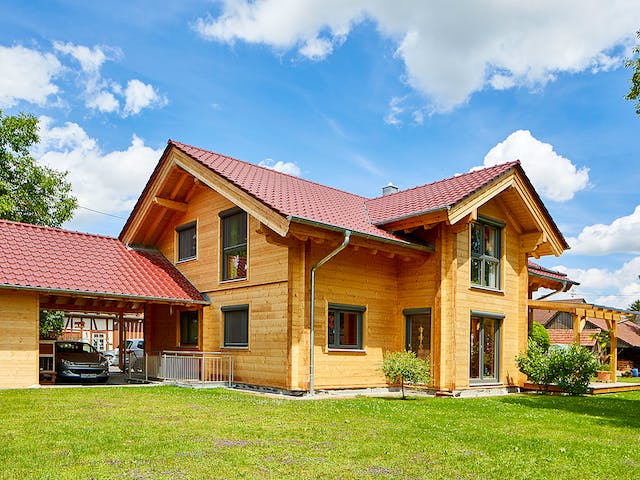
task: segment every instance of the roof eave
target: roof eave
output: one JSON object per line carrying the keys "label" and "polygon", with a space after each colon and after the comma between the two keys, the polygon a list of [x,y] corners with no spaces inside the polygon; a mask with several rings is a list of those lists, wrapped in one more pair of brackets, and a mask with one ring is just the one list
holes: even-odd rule
{"label": "roof eave", "polygon": [[449,211],[452,206],[446,205],[448,206],[442,206],[405,215],[400,216],[391,218],[376,222],[372,222],[373,225],[378,227],[390,224],[396,222],[402,221],[438,212],[445,211]]}
{"label": "roof eave", "polygon": [[202,300],[174,298],[121,294],[106,292],[98,292],[82,290],[62,289],[33,286],[9,284],[0,284],[0,288],[27,291],[65,295],[77,295],[106,298],[120,299],[132,301],[147,302],[156,302],[182,304],[193,304],[210,305],[210,301],[203,298]]}
{"label": "roof eave", "polygon": [[308,225],[338,232],[343,232],[347,230],[351,231],[353,236],[358,236],[389,244],[403,247],[418,251],[429,253],[435,252],[435,248],[431,245],[422,245],[409,242],[382,237],[352,229],[346,227],[342,227],[295,216],[290,215],[286,218],[291,222],[293,222]]}

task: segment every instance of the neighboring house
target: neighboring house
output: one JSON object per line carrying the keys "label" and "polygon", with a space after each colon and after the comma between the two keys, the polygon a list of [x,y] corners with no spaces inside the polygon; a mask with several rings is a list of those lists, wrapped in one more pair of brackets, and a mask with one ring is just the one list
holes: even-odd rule
{"label": "neighboring house", "polygon": [[[550,309],[548,310],[534,310],[534,320],[543,325],[547,329],[552,344],[574,344],[573,321],[573,315],[567,312]],[[625,320],[619,321],[617,325],[617,358],[624,366],[630,362],[635,366],[640,365],[640,326],[635,321],[635,316],[630,316]],[[587,316],[581,325],[580,336],[580,344],[587,347],[594,349],[596,345],[594,336],[603,331],[609,330],[606,319]],[[578,299],[558,300],[558,302],[575,304],[579,306],[587,303],[583,298]],[[548,303],[552,306],[553,300]]]}
{"label": "neighboring house", "polygon": [[134,338],[143,338],[144,334],[144,320],[143,315],[139,314],[135,315],[125,315],[122,322],[117,314],[101,313],[66,312],[64,327],[61,337],[65,340],[70,340],[83,341],[91,344],[99,351],[113,350],[120,347],[120,331],[124,328],[124,336],[129,339]]}
{"label": "neighboring house", "polygon": [[[372,200],[177,142],[170,141],[119,237],[128,252],[162,252],[162,268],[176,280],[174,268],[196,288],[179,299],[140,298],[145,318],[145,346],[146,350],[221,351],[234,355],[234,381],[292,391],[383,386],[386,382],[380,368],[384,352],[410,349],[431,360],[434,388],[445,391],[499,385],[522,385],[524,380],[513,362],[517,353],[526,348],[528,317],[527,303],[530,291],[528,257],[559,255],[569,247],[518,162],[494,166],[404,191],[387,190],[387,194]],[[29,289],[25,302],[37,309],[37,298]],[[0,328],[7,315],[0,306]],[[10,289],[13,284],[0,278],[0,285]]]}

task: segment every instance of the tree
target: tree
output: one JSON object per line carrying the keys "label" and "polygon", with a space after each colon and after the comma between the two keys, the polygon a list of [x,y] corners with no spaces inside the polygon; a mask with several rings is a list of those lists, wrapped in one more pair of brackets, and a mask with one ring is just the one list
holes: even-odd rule
{"label": "tree", "polygon": [[65,316],[63,311],[40,310],[39,327],[39,332],[42,339],[50,335],[55,339],[63,332]]}
{"label": "tree", "polygon": [[628,310],[633,311],[640,312],[640,299],[637,299],[629,305]]}
{"label": "tree", "polygon": [[71,195],[71,184],[66,180],[67,172],[60,172],[38,164],[28,150],[38,142],[38,121],[34,116],[22,113],[17,116],[3,116],[0,109],[0,218],[16,221],[58,227],[71,218],[77,205],[77,199]]}
{"label": "tree", "polygon": [[392,383],[401,382],[402,390],[402,399],[406,399],[404,388],[404,383],[428,383],[429,377],[430,366],[429,362],[416,357],[415,353],[411,351],[403,351],[401,352],[388,352],[384,354],[382,369],[388,380]]}
{"label": "tree", "polygon": [[[636,113],[640,116],[640,45],[637,45],[634,49],[634,57],[626,62],[625,66],[628,68],[633,68],[634,70],[631,80],[632,85],[629,92],[625,97],[627,100],[636,101],[635,106]],[[636,33],[640,40],[640,30]]]}

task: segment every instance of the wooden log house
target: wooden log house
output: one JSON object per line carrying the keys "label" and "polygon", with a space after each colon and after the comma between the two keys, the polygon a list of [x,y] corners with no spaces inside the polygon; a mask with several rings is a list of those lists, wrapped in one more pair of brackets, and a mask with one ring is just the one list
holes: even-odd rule
{"label": "wooden log house", "polygon": [[[404,191],[392,190],[379,198],[369,199],[170,140],[118,239],[129,249],[156,250],[196,288],[204,300],[145,302],[145,348],[149,350],[225,351],[233,354],[236,382],[295,391],[386,386],[380,367],[384,352],[410,349],[431,361],[433,388],[448,392],[497,386],[522,386],[525,380],[515,367],[514,356],[526,347],[528,328],[529,258],[560,254],[569,246],[517,161],[490,167]],[[13,314],[0,306],[0,327]],[[31,311],[37,310],[37,300],[29,297]]]}

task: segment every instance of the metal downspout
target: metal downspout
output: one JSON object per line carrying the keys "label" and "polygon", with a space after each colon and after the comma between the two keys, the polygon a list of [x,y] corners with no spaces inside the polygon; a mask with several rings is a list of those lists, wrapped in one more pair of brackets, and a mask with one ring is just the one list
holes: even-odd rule
{"label": "metal downspout", "polygon": [[315,271],[330,260],[344,249],[346,248],[350,240],[351,230],[345,230],[344,239],[341,245],[318,262],[311,268],[311,278],[310,321],[310,361],[309,366],[310,382],[309,395],[315,395],[314,382],[314,347],[315,313]]}

